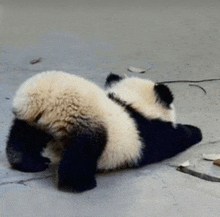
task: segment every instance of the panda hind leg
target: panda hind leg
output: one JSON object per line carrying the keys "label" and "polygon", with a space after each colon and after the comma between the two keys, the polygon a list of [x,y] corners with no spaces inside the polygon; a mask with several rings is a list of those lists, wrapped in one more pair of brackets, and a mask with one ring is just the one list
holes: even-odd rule
{"label": "panda hind leg", "polygon": [[24,121],[15,119],[11,128],[9,134],[6,147],[6,152],[7,158],[12,167],[12,168],[25,172],[39,172],[45,170],[50,162],[49,159],[41,156],[41,153],[44,147],[46,147],[47,142],[51,139],[49,135],[44,132],[33,127],[29,125]]}
{"label": "panda hind leg", "polygon": [[97,161],[103,150],[105,146],[107,138],[106,131],[104,127],[100,127],[94,131],[84,130],[79,133],[74,134],[69,140],[67,145],[63,152],[63,156],[60,162],[58,169],[58,188],[61,190],[65,190],[75,192],[81,192],[86,191],[92,189],[96,187],[96,182],[95,175],[97,171]]}

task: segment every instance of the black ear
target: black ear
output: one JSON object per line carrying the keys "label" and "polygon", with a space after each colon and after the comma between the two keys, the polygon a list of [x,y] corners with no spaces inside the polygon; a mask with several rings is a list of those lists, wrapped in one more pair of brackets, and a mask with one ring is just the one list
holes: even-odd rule
{"label": "black ear", "polygon": [[118,82],[124,78],[116,74],[111,73],[107,76],[105,84],[106,89],[107,88],[113,86],[111,85],[115,83]]}
{"label": "black ear", "polygon": [[174,98],[172,93],[169,88],[166,85],[158,83],[156,85],[155,83],[154,89],[157,99],[157,101],[159,101],[167,107],[169,107],[169,105],[173,102]]}

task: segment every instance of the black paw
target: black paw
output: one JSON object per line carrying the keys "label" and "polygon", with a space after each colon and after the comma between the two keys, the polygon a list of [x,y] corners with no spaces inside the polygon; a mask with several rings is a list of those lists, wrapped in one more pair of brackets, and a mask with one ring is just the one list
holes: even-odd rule
{"label": "black paw", "polygon": [[78,193],[93,189],[94,188],[97,186],[96,182],[95,177],[82,177],[84,178],[67,179],[65,179],[59,178],[58,185],[59,190],[69,191]]}
{"label": "black paw", "polygon": [[47,169],[50,162],[51,161],[47,158],[39,156],[34,156],[28,154],[23,156],[21,161],[16,163],[12,164],[12,168],[13,168],[20,171],[25,172],[38,172],[43,171]]}
{"label": "black paw", "polygon": [[202,139],[202,133],[200,129],[198,127],[190,125],[184,125],[184,129],[187,134],[189,144],[192,145],[199,143]]}

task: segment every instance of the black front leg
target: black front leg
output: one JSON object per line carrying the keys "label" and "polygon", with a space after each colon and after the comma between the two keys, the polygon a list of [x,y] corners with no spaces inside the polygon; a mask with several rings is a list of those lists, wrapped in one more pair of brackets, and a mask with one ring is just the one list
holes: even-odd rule
{"label": "black front leg", "polygon": [[6,148],[6,152],[7,158],[12,167],[13,168],[25,172],[37,172],[45,170],[47,168],[50,161],[49,159],[41,156],[42,151],[51,138],[48,134],[29,125],[24,121],[15,119],[11,128],[8,139]]}
{"label": "black front leg", "polygon": [[59,165],[58,174],[58,186],[60,190],[64,189],[75,192],[81,192],[92,189],[96,187],[96,182],[95,178],[97,159],[93,158],[90,154],[88,149],[84,147],[80,146],[80,144],[74,144],[77,146],[73,147],[66,148],[63,154],[63,157]]}
{"label": "black front leg", "polygon": [[85,132],[77,132],[74,137],[70,138],[66,147],[63,153],[63,156],[58,169],[58,185],[59,189],[64,189],[75,192],[81,192],[92,189],[96,187],[96,181],[95,176],[97,169],[97,161],[103,150],[105,146],[106,142],[106,133],[105,128],[101,127],[94,132],[86,130],[82,130]]}

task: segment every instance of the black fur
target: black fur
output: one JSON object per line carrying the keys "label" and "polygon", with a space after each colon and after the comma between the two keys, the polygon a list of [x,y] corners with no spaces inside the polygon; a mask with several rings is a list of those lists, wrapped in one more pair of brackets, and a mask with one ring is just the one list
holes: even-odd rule
{"label": "black fur", "polygon": [[78,129],[68,141],[67,145],[63,153],[62,159],[59,165],[58,174],[59,183],[58,184],[59,189],[66,189],[75,192],[82,192],[96,187],[95,175],[97,171],[97,161],[104,149],[107,141],[107,132],[103,126],[98,127],[100,128],[90,130],[86,128],[82,130]]}
{"label": "black fur", "polygon": [[173,95],[170,90],[166,85],[158,83],[159,84],[155,84],[154,88],[156,95],[157,100],[163,104],[164,104],[168,109],[171,103],[172,103],[174,99]]}
{"label": "black fur", "polygon": [[48,134],[29,125],[24,121],[15,119],[10,131],[7,143],[6,151],[7,157],[9,162],[13,168],[25,172],[37,172],[45,170],[48,167],[49,159],[41,156],[42,151],[51,138]]}
{"label": "black fur", "polygon": [[105,84],[105,87],[111,87],[113,83],[115,83],[120,81],[124,78],[116,74],[111,73],[107,76]]}
{"label": "black fur", "polygon": [[[73,129],[70,137],[65,145],[63,152],[63,156],[58,169],[58,185],[59,189],[64,189],[76,192],[82,192],[96,187],[95,175],[97,171],[97,161],[104,149],[107,142],[107,130],[101,125],[95,129],[90,129],[81,127],[81,129]],[[15,119],[10,131],[7,143],[6,152],[8,160],[12,167],[13,168],[25,172],[37,172],[45,170],[50,162],[49,159],[41,156],[41,152],[46,145],[52,138],[50,135],[34,127],[29,125],[24,121]]]}
{"label": "black fur", "polygon": [[167,122],[157,119],[152,120],[148,119],[143,115],[134,109],[132,105],[128,105],[123,101],[118,98],[112,93],[107,96],[120,105],[124,107],[129,114],[135,121],[137,125],[141,137],[144,144],[142,157],[136,166],[143,166],[147,164],[158,162],[168,158],[172,157],[181,152],[185,150],[191,146],[201,141],[202,139],[202,135],[200,129],[194,126],[188,125],[177,124],[175,128],[171,122]]}

